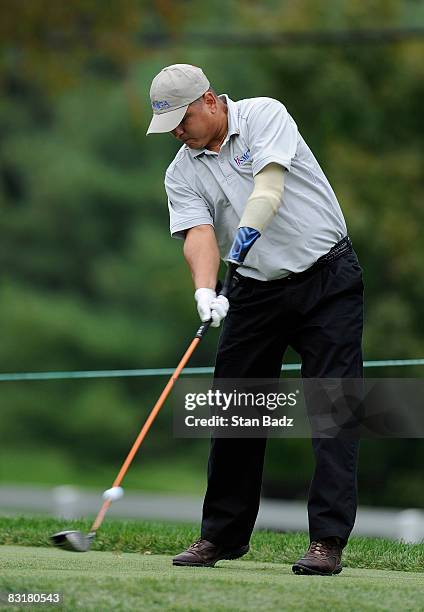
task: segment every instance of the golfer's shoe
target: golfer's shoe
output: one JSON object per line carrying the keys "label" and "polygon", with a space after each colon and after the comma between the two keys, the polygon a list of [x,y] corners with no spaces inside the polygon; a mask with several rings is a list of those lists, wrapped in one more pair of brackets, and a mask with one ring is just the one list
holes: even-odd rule
{"label": "golfer's shoe", "polygon": [[249,550],[249,545],[242,546],[237,548],[230,549],[219,546],[203,539],[199,539],[190,545],[188,549],[173,558],[173,565],[180,566],[213,567],[218,560],[231,560],[239,558],[246,554]]}
{"label": "golfer's shoe", "polygon": [[292,566],[292,569],[295,574],[318,575],[332,575],[340,573],[342,570],[341,560],[342,554],[342,547],[339,539],[335,537],[312,541],[305,555]]}

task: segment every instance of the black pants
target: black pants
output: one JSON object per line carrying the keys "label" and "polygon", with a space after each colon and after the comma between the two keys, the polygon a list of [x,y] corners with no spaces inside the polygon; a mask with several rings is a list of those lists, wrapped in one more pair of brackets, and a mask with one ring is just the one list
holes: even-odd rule
{"label": "black pants", "polygon": [[[225,320],[218,347],[215,369],[215,378],[276,378],[280,376],[283,357],[288,346],[293,347],[301,356],[303,377],[362,378],[363,283],[361,270],[354,249],[320,268],[307,271],[291,278],[265,282],[242,278],[230,295],[230,310]],[[234,547],[248,543],[255,523],[259,507],[266,438],[214,438],[211,442],[208,470],[208,486],[204,502],[201,537],[214,543]],[[346,543],[354,524],[357,505],[357,473],[358,441],[333,438],[312,438],[315,461],[315,469],[310,488],[308,506],[310,540],[338,535]]]}

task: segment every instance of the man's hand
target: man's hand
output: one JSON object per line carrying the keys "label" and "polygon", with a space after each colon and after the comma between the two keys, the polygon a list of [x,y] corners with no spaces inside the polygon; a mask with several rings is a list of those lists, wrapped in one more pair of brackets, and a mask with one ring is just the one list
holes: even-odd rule
{"label": "man's hand", "polygon": [[218,327],[227,314],[229,307],[229,303],[226,297],[221,295],[217,296],[215,291],[209,288],[198,288],[195,293],[194,296],[197,303],[197,308],[201,321],[205,322],[212,319],[211,327]]}

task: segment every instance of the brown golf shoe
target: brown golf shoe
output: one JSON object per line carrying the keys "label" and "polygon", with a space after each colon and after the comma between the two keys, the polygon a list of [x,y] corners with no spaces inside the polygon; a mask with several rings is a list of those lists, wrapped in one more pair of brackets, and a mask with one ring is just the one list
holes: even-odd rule
{"label": "brown golf shoe", "polygon": [[341,560],[342,554],[342,546],[339,538],[331,537],[312,541],[305,555],[294,564],[292,569],[295,574],[318,575],[332,575],[340,573],[342,570]]}
{"label": "brown golf shoe", "polygon": [[188,549],[173,558],[173,565],[180,566],[209,567],[213,567],[218,560],[231,560],[239,558],[246,554],[249,550],[249,545],[247,545],[232,549],[225,548],[214,544],[206,540],[200,538],[190,545]]}

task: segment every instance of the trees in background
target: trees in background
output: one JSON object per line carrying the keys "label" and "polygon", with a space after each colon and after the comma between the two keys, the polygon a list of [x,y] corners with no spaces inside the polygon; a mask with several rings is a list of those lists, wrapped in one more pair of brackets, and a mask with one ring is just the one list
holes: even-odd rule
{"label": "trees in background", "polygon": [[[169,238],[163,173],[178,147],[168,135],[144,137],[150,114],[148,91],[151,79],[165,65],[181,61],[201,65],[216,89],[234,98],[268,95],[284,102],[322,165],[341,202],[365,274],[366,302],[365,359],[422,357],[424,330],[420,307],[424,299],[422,225],[423,219],[422,120],[422,42],[371,44],[276,46],[190,45],[189,32],[260,33],[288,30],[318,30],[402,25],[421,16],[415,3],[388,2],[364,3],[341,2],[257,3],[216,2],[214,8],[196,3],[144,2],[128,0],[119,3],[77,2],[70,7],[48,3],[3,3],[0,40],[2,46],[0,120],[2,144],[0,155],[1,371],[170,367],[177,361],[197,325],[190,278],[182,257],[181,243]],[[4,448],[18,444],[60,448],[74,457],[76,439],[81,452],[91,452],[92,461],[118,462],[164,381],[143,379],[123,381],[11,385],[2,382],[0,442]],[[418,482],[424,447],[419,441],[365,441],[361,466],[362,502],[415,504],[424,502]],[[307,441],[270,441],[265,484],[266,493],[299,495],[305,492],[312,462]],[[182,446],[170,438],[165,408],[149,446],[148,457],[171,456]],[[217,333],[211,332],[190,365],[212,364]],[[171,38],[167,47],[156,44],[153,34]],[[291,459],[302,457],[294,474]],[[377,495],[375,482],[384,482]],[[200,444],[192,442],[193,456]],[[419,369],[407,373],[422,376]],[[292,352],[287,360],[298,360]]]}

